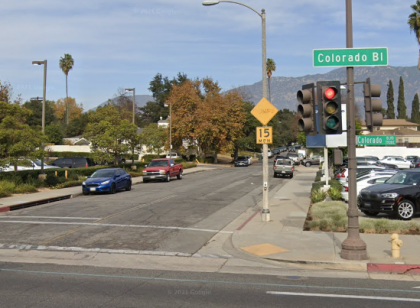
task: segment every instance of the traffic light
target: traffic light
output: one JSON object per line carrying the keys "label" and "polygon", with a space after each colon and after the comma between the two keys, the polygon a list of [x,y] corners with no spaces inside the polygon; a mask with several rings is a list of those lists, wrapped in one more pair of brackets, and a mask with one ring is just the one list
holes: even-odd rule
{"label": "traffic light", "polygon": [[342,117],[341,104],[340,81],[318,81],[317,84],[317,95],[319,118],[319,133],[324,135],[333,134],[342,134]]}
{"label": "traffic light", "polygon": [[312,83],[308,84],[302,86],[302,90],[297,91],[297,99],[299,103],[297,111],[300,118],[298,121],[298,130],[305,132],[306,136],[310,135],[311,136],[317,134],[316,128],[315,109],[315,105],[314,98],[315,100],[314,89],[315,85]]}
{"label": "traffic light", "polygon": [[382,126],[383,120],[383,116],[381,112],[382,110],[382,102],[380,99],[372,98],[373,97],[380,97],[381,93],[381,85],[374,85],[370,83],[370,78],[367,78],[364,84],[364,97],[365,117],[366,125],[368,129],[373,132],[373,126]]}

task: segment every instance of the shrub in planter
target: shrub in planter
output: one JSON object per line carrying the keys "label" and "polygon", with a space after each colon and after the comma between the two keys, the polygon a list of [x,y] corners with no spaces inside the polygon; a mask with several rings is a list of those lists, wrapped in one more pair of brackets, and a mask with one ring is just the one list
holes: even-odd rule
{"label": "shrub in planter", "polygon": [[58,183],[59,185],[59,178],[55,176],[51,175],[48,175],[44,182],[44,183],[50,187],[53,187],[57,185]]}
{"label": "shrub in planter", "polygon": [[323,201],[327,197],[327,193],[324,191],[320,189],[316,190],[312,190],[311,196],[311,200],[314,204],[315,203]]}
{"label": "shrub in planter", "polygon": [[335,201],[341,200],[342,197],[341,192],[342,190],[340,186],[340,188],[334,187],[331,186],[329,190],[328,189],[328,193],[331,199]]}

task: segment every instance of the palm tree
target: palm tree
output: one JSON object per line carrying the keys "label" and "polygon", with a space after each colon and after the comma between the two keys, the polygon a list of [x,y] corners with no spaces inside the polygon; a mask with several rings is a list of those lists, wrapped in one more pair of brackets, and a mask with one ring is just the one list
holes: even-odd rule
{"label": "palm tree", "polygon": [[[418,44],[420,45],[420,0],[416,0],[416,4],[410,5],[413,10],[413,12],[409,15],[408,24],[410,28],[410,31],[412,31],[415,33]],[[420,69],[420,49],[419,51],[418,69]]]}
{"label": "palm tree", "polygon": [[69,123],[69,119],[68,100],[68,75],[69,71],[73,68],[74,62],[74,61],[71,55],[69,54],[65,54],[63,58],[62,56],[60,59],[59,65],[61,69],[66,76],[66,122],[67,126]]}
{"label": "palm tree", "polygon": [[268,82],[269,98],[270,103],[271,101],[271,87],[270,82],[272,74],[272,72],[276,70],[276,65],[273,59],[269,58],[267,58],[266,65],[266,69],[268,78]]}

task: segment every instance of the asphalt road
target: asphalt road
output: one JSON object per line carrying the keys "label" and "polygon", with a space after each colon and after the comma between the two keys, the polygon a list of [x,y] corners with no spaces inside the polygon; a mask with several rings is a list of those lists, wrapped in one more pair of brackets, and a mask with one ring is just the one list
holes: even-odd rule
{"label": "asphalt road", "polygon": [[[262,170],[260,162],[247,167],[233,168],[223,167],[186,175],[181,181],[174,178],[171,182],[151,182],[146,184],[134,185],[130,192],[122,191],[114,195],[100,194],[84,196],[17,211],[0,214],[0,244],[17,244],[110,249],[117,249],[195,253],[210,239],[245,210],[254,205],[262,198]],[[270,186],[280,185],[289,179],[271,178]]]}
{"label": "asphalt road", "polygon": [[408,308],[420,306],[420,282],[348,279],[314,278],[302,276],[283,276],[237,275],[232,274],[156,271],[141,270],[67,266],[21,264],[0,264],[1,287],[0,292],[0,308],[29,307],[142,307],[294,307],[321,307],[325,308],[350,307],[362,307],[383,308],[400,307]]}

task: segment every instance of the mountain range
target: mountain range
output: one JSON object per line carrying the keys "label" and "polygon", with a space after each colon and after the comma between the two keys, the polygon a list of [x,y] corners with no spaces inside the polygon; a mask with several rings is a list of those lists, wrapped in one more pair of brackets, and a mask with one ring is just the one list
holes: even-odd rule
{"label": "mountain range", "polygon": [[[395,111],[397,114],[397,108],[398,92],[400,76],[402,76],[404,84],[405,103],[407,108],[407,117],[411,116],[412,103],[415,93],[420,93],[420,73],[416,66],[408,67],[401,67],[386,66],[382,67],[355,67],[354,72],[354,78],[355,82],[361,82],[370,77],[372,84],[377,84],[381,85],[381,98],[383,108],[387,109],[386,99],[389,80],[393,82]],[[341,83],[345,83],[347,79],[347,72],[345,67],[321,74],[307,75],[300,77],[271,77],[271,102],[278,110],[287,109],[294,111],[297,109],[298,103],[296,99],[296,92],[301,89],[302,85],[319,81],[339,80]],[[262,82],[260,81],[251,85],[247,85],[236,88],[243,96],[245,100],[257,103],[262,99]],[[363,84],[355,84],[355,101],[360,110],[363,110]],[[137,107],[142,107],[149,101],[155,100],[151,95],[136,95],[135,99]],[[107,104],[107,102],[103,102],[100,106]]]}

